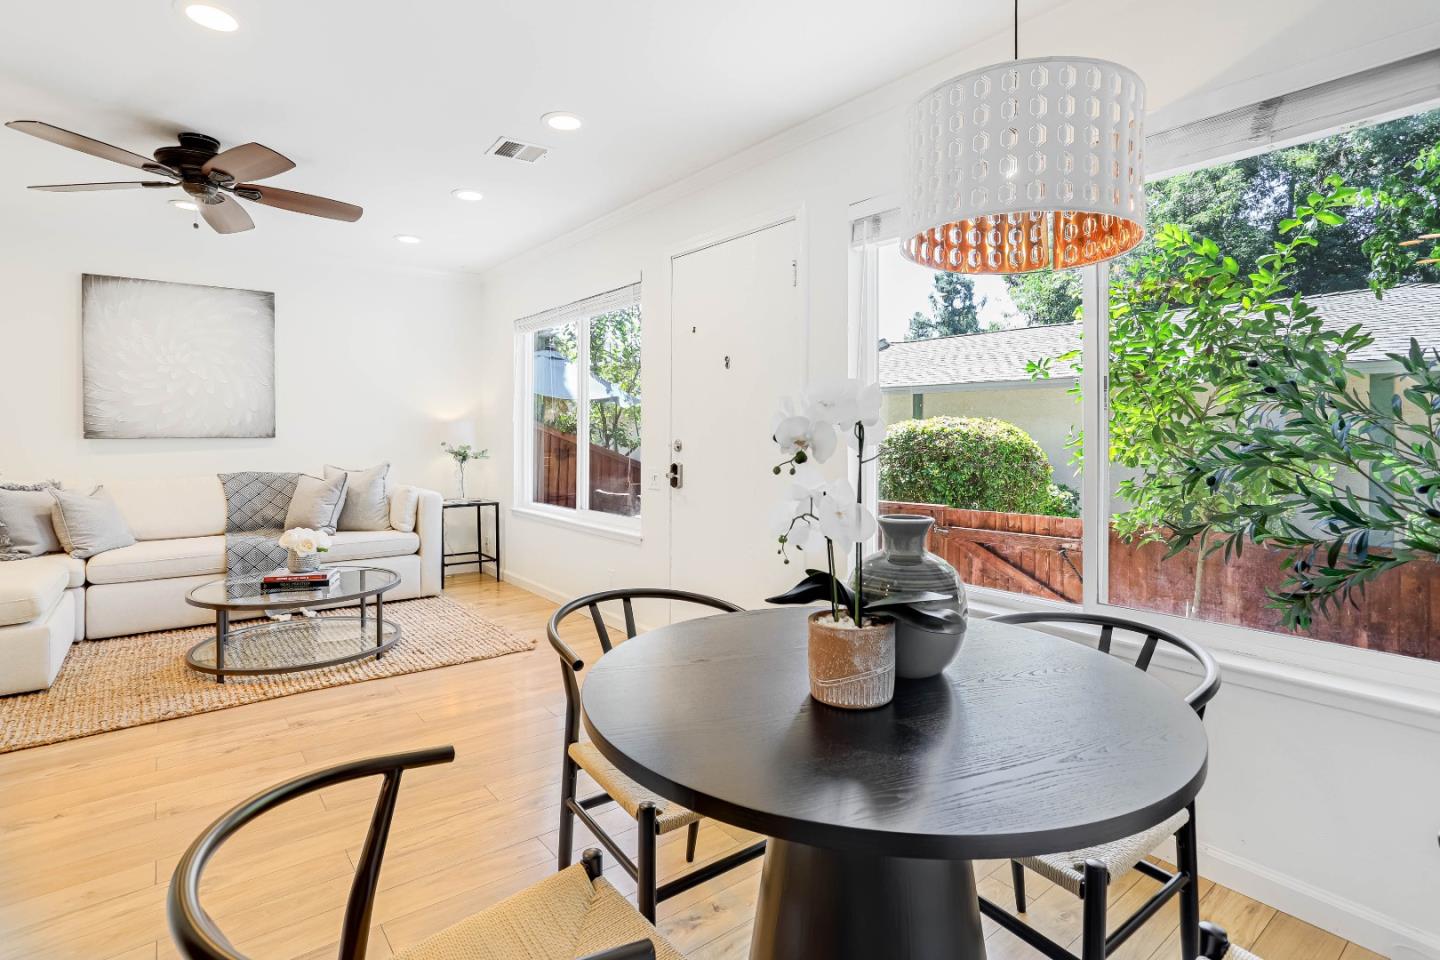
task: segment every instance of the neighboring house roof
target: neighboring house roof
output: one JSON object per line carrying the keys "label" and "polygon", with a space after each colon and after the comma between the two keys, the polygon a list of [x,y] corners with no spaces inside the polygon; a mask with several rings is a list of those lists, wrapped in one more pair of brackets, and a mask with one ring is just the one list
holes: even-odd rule
{"label": "neighboring house roof", "polygon": [[[917,387],[1030,381],[1026,363],[1045,357],[1056,357],[1080,347],[1080,324],[1065,324],[1017,328],[992,332],[893,343],[879,352],[879,381],[884,391],[910,391]],[[1440,284],[1408,284],[1389,290],[1381,301],[1368,288],[1306,298],[1319,310],[1329,328],[1344,329],[1359,323],[1376,341],[1352,357],[1355,362],[1383,361],[1389,353],[1405,353],[1413,336],[1424,346],[1440,346]],[[1054,363],[1051,371],[1052,379],[1073,377],[1074,371],[1070,364]]]}

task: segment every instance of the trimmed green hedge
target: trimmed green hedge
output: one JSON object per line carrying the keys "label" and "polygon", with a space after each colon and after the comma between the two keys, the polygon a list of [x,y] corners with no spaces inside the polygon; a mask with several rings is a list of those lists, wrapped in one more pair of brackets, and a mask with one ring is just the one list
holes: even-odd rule
{"label": "trimmed green hedge", "polygon": [[946,505],[964,509],[1066,516],[1077,515],[1072,491],[1054,484],[1052,467],[1044,451],[1030,435],[1016,425],[993,418],[937,417],[900,422],[890,427],[879,458],[881,499]]}

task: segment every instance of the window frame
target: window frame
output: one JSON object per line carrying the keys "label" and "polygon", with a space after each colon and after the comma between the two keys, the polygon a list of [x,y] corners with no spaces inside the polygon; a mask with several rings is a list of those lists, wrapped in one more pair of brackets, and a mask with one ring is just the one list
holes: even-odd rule
{"label": "window frame", "polygon": [[[514,337],[515,423],[514,493],[510,512],[623,540],[640,541],[644,512],[643,500],[640,514],[627,516],[591,509],[589,502],[590,450],[590,324],[593,318],[633,307],[639,312],[643,339],[644,322],[640,284],[633,283],[516,320]],[[534,350],[537,334],[568,326],[575,327],[579,396],[576,401],[576,504],[573,508],[537,501],[534,496],[537,471],[535,456]],[[645,450],[642,406],[641,460],[643,464]],[[644,351],[642,344],[642,377]]]}
{"label": "window frame", "polygon": [[[1109,466],[1108,323],[1109,268],[1104,263],[1082,269],[1083,372],[1080,382],[1085,464],[1105,464],[1106,468],[1084,470],[1081,490],[1082,544],[1087,573],[1080,604],[1068,604],[988,588],[967,586],[972,610],[983,617],[1007,612],[1067,609],[1125,617],[1139,615],[1156,626],[1189,636],[1209,647],[1227,667],[1240,667],[1248,686],[1277,691],[1306,690],[1307,698],[1340,699],[1352,708],[1380,716],[1422,715],[1440,721],[1440,662],[1339,645],[1290,634],[1135,609],[1108,603],[1108,527],[1112,489]],[[1265,101],[1268,109],[1293,103],[1295,109],[1263,137],[1236,144],[1231,124],[1216,123],[1257,108],[1245,107],[1151,133],[1146,145],[1164,141],[1162,163],[1150,165],[1147,179],[1159,179],[1187,170],[1223,163],[1440,106],[1440,89],[1423,69],[1425,58],[1411,58]],[[851,229],[849,299],[852,336],[849,368],[852,376],[875,379],[878,316],[874,247],[890,239],[889,230],[867,226],[866,221],[888,226],[901,202],[896,194],[886,194],[851,205],[847,221]],[[878,491],[874,474],[867,476],[867,501],[873,509]],[[1157,657],[1157,664],[1184,672],[1187,666]],[[1406,690],[1406,701],[1396,703],[1396,688]]]}

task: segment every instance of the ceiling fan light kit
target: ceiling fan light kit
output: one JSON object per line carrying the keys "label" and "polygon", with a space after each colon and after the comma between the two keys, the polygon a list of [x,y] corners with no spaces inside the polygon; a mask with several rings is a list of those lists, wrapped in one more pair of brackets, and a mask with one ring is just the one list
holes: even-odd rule
{"label": "ceiling fan light kit", "polygon": [[1087,266],[1120,256],[1137,246],[1144,237],[1145,199],[1143,163],[1144,83],[1134,71],[1113,62],[1081,57],[1018,58],[1018,12],[1015,60],[964,73],[930,90],[910,107],[905,152],[906,185],[902,221],[902,255],[923,267],[965,274],[1010,274]]}
{"label": "ceiling fan light kit", "polygon": [[[177,135],[177,145],[166,145],[155,150],[153,159],[43,122],[25,120],[6,123],[9,128],[75,150],[145,171],[161,180],[102,183],[40,185],[30,188],[51,192],[180,187],[208,225],[222,235],[252,230],[254,222],[235,198],[303,214],[352,223],[360,218],[364,211],[358,206],[313,195],[250,183],[292,170],[295,164],[283,155],[258,143],[245,143],[221,152],[218,139],[191,131]],[[172,201],[183,210],[185,201]]]}

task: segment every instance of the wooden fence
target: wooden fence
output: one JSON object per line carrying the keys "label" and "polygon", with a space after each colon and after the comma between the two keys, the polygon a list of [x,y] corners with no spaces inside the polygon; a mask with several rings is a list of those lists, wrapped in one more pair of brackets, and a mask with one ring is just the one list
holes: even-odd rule
{"label": "wooden fence", "polygon": [[880,513],[905,513],[929,515],[936,520],[930,536],[930,549],[953,565],[966,583],[1060,601],[1080,603],[1083,572],[1081,538],[1083,529],[1080,519],[971,510],[928,504],[881,502]]}
{"label": "wooden fence", "polygon": [[[535,502],[574,508],[576,503],[578,464],[578,445],[576,436],[537,424],[535,447],[537,459],[534,496]],[[590,443],[590,500],[592,508],[611,513],[629,515],[638,514],[641,484],[641,461],[605,447]]]}
{"label": "wooden fence", "polygon": [[[921,514],[935,517],[929,548],[955,566],[965,583],[1079,604],[1084,567],[1081,545],[1083,527],[1080,519],[962,510],[939,505],[887,502],[880,505],[881,513]],[[1227,564],[1221,554],[1210,554],[1198,568],[1201,590],[1196,604],[1197,551],[1192,547],[1168,560],[1164,543],[1127,543],[1112,531],[1109,538],[1108,600],[1114,605],[1284,633],[1280,611],[1269,607],[1266,591],[1278,589],[1285,578],[1284,554],[1251,545]],[[1378,578],[1355,605],[1345,605],[1300,635],[1314,639],[1440,661],[1440,564],[1413,561]]]}

